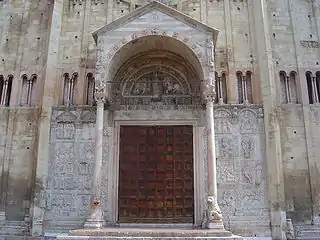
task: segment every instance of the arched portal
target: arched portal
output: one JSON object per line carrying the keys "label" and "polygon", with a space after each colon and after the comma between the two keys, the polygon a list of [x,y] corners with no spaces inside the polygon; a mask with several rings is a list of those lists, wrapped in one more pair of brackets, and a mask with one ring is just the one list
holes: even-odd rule
{"label": "arched portal", "polygon": [[131,41],[120,48],[111,60],[108,69],[108,99],[111,105],[115,134],[115,146],[110,158],[114,162],[110,164],[110,176],[114,176],[110,189],[117,190],[110,193],[115,212],[110,211],[114,221],[118,223],[167,223],[200,224],[204,208],[205,182],[206,149],[199,150],[200,146],[205,146],[205,139],[199,137],[206,134],[204,129],[205,113],[201,99],[204,71],[201,63],[190,47],[176,39],[169,36],[144,36]]}

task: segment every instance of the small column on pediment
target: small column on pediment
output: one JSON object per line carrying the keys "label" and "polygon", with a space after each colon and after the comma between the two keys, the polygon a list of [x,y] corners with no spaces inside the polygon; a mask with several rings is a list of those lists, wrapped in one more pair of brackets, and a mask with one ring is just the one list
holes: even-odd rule
{"label": "small column on pediment", "polygon": [[207,220],[206,218],[206,223],[207,228],[224,230],[224,226],[222,220],[222,216],[221,211],[218,205],[217,198],[217,182],[216,175],[217,177],[216,162],[215,140],[214,125],[214,117],[213,106],[215,99],[216,95],[214,82],[213,80],[209,80],[206,85],[203,94],[204,99],[206,106],[207,133],[207,150],[208,180],[207,178],[208,185],[207,208],[206,214]]}
{"label": "small column on pediment", "polygon": [[100,228],[105,224],[102,207],[101,206],[101,174],[103,154],[103,135],[104,113],[104,107],[106,99],[105,94],[105,83],[102,81],[97,81],[95,89],[95,99],[97,107],[96,117],[95,136],[95,157],[92,186],[92,194],[89,209],[89,214],[84,224],[84,228]]}

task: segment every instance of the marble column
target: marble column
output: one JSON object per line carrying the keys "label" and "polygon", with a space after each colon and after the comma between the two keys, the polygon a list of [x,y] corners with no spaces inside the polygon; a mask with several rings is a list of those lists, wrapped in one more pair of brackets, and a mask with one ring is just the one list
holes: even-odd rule
{"label": "marble column", "polygon": [[216,168],[216,159],[215,144],[214,123],[214,119],[213,106],[215,98],[215,87],[212,81],[207,86],[206,84],[203,94],[206,105],[206,110],[207,132],[207,167],[208,185],[207,210],[206,214],[207,218],[207,228],[214,229],[219,229],[224,230],[224,226],[222,220],[222,214],[217,202],[217,182],[216,177],[217,173]]}
{"label": "marble column", "polygon": [[103,94],[98,94],[96,91],[95,97],[97,105],[96,123],[95,134],[95,159],[92,186],[92,193],[91,200],[89,208],[89,214],[84,224],[84,228],[99,228],[103,226],[105,222],[103,215],[103,211],[101,207],[101,191],[100,187],[101,179],[102,159],[103,155],[103,128],[104,118],[103,120],[105,98]]}

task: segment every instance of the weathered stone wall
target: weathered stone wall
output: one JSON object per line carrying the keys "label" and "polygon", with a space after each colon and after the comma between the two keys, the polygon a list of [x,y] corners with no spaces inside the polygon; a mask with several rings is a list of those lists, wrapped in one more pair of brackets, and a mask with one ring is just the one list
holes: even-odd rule
{"label": "weathered stone wall", "polygon": [[10,232],[10,225],[18,225],[21,229],[16,228],[12,231],[28,231],[30,222],[30,209],[32,205],[34,178],[34,170],[36,162],[35,156],[37,149],[37,135],[38,109],[26,109],[22,108],[16,109],[10,108],[0,108],[0,137],[1,141],[0,148],[1,186],[1,201],[0,205],[1,211],[1,224],[3,224],[7,227],[3,227],[3,233]]}
{"label": "weathered stone wall", "polygon": [[312,218],[312,204],[310,188],[310,178],[307,154],[306,135],[303,113],[301,105],[284,105],[280,114],[281,122],[281,141],[284,169],[284,177],[285,189],[286,205],[287,217],[292,219],[294,224],[308,222],[310,222]]}
{"label": "weathered stone wall", "polygon": [[48,27],[51,16],[51,1],[34,1],[13,0],[11,1],[0,1],[0,74],[6,79],[9,75],[13,75],[13,80],[9,108],[0,107],[0,132],[1,144],[0,151],[1,173],[1,225],[1,233],[15,234],[16,233],[22,234],[29,231],[32,205],[34,193],[32,190],[35,183],[35,171],[36,162],[39,109],[30,107],[28,108],[18,108],[21,99],[22,85],[21,77],[25,74],[29,77],[34,73],[37,77],[37,81],[33,89],[34,94],[32,98],[38,106],[41,101],[43,83],[43,71],[46,60],[48,32]]}
{"label": "weathered stone wall", "polygon": [[38,96],[36,101],[39,105],[42,96],[44,65],[46,63],[47,55],[48,26],[51,18],[52,6],[52,1],[30,0],[26,1],[20,0],[14,0],[10,1],[0,1],[0,75],[8,76],[9,75],[13,75],[13,82],[11,94],[10,106],[18,106],[20,103],[22,85],[21,80],[22,75],[26,74],[28,76],[34,74],[38,76],[38,80],[35,86],[36,91],[35,91]]}
{"label": "weathered stone wall", "polygon": [[[217,176],[218,186],[218,198],[220,206],[224,215],[224,221],[226,228],[237,234],[244,236],[270,236],[270,229],[269,225],[270,217],[267,189],[267,177],[265,153],[265,140],[263,117],[263,110],[260,106],[243,108],[239,106],[219,107],[215,110],[215,125],[217,160],[217,164],[218,172]],[[252,228],[253,223],[255,227]]]}

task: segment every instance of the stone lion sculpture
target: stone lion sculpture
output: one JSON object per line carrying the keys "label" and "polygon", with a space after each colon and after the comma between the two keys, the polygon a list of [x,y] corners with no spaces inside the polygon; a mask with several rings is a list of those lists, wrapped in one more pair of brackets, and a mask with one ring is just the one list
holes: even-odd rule
{"label": "stone lion sculpture", "polygon": [[217,203],[217,200],[212,196],[208,196],[207,200],[208,208],[207,206],[207,211],[206,216],[207,214],[207,219],[208,223],[215,222],[221,222],[222,220],[222,216],[221,211]]}

